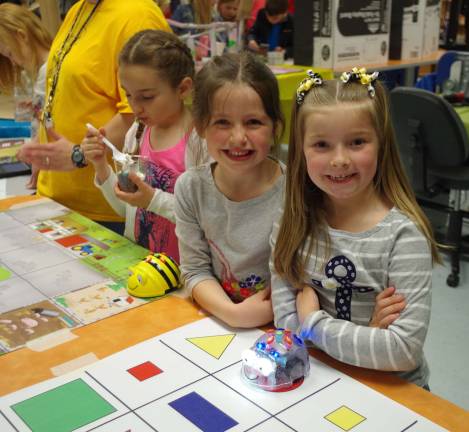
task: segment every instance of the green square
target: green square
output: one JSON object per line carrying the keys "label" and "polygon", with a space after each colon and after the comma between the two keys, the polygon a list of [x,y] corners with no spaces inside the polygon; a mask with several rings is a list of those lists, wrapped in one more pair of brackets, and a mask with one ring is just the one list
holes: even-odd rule
{"label": "green square", "polygon": [[109,414],[116,411],[116,408],[109,403],[85,382],[81,379],[80,378],[40,394],[11,406],[16,413],[26,424],[29,428],[35,432],[69,432],[88,424]]}

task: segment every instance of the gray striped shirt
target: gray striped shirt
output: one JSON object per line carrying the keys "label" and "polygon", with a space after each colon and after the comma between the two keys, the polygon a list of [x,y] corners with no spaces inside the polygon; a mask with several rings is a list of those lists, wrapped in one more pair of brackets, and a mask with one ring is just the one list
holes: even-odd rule
{"label": "gray striped shirt", "polygon": [[[422,351],[430,319],[432,258],[428,241],[409,218],[394,207],[379,224],[370,230],[359,233],[352,233],[329,228],[331,254],[324,260],[324,242],[320,240],[318,254],[309,257],[304,283],[315,288],[322,309],[307,316],[300,329],[296,309],[296,295],[290,286],[276,274],[271,261],[272,283],[272,299],[276,326],[295,330],[305,339],[338,360],[357,366],[386,371],[397,371],[400,376],[421,386],[428,383],[429,370]],[[375,296],[388,286],[396,286],[396,292],[405,295],[406,307],[397,320],[386,329],[368,327],[375,304]],[[279,226],[275,223],[271,241],[274,245]]]}

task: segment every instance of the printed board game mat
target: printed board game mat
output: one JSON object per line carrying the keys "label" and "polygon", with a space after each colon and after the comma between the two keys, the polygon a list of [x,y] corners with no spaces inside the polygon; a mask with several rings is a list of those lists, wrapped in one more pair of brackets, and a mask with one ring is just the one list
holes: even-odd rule
{"label": "printed board game mat", "polygon": [[[311,373],[302,385],[289,392],[279,393],[265,392],[247,385],[240,376],[241,353],[259,337],[261,332],[257,329],[245,330],[230,328],[211,318],[206,318],[144,341],[76,371],[5,396],[0,401],[0,426],[2,431],[81,432],[92,430],[99,432],[138,430],[222,432],[228,430],[249,431],[349,431],[353,432],[404,431],[444,432],[443,428],[348,376],[311,357],[310,362]],[[139,428],[140,421],[144,422],[149,428]],[[206,337],[206,343],[193,344],[194,340],[201,342]],[[214,357],[213,352],[215,346],[219,355]]]}
{"label": "printed board game mat", "polygon": [[74,328],[143,304],[154,299],[138,299],[127,294],[126,287],[129,266],[139,263],[148,254],[148,250],[49,199],[42,199],[16,204],[0,213],[0,352],[7,352],[21,347],[35,339],[65,328]]}

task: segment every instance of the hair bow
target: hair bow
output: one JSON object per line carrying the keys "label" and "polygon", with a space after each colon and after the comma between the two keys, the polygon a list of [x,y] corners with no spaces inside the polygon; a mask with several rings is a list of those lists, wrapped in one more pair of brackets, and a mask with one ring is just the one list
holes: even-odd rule
{"label": "hair bow", "polygon": [[301,81],[297,89],[296,94],[296,100],[298,105],[302,104],[306,95],[310,90],[314,86],[319,86],[323,84],[323,80],[320,74],[316,73],[311,70],[308,70],[307,73],[308,76]]}
{"label": "hair bow", "polygon": [[368,74],[365,68],[354,67],[350,72],[343,72],[341,76],[341,80],[345,83],[354,82],[358,82],[366,86],[370,97],[375,97],[375,92],[374,83],[379,75],[379,72],[376,71],[371,74]]}

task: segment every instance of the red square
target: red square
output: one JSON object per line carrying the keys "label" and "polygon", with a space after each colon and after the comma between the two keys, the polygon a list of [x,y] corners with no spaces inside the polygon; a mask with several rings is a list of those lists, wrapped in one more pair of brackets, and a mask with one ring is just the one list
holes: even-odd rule
{"label": "red square", "polygon": [[131,368],[126,371],[128,372],[140,381],[143,381],[164,372],[151,362],[148,361],[146,362]]}
{"label": "red square", "polygon": [[60,238],[62,239],[54,240],[58,243],[65,247],[69,247],[74,246],[79,244],[88,243],[87,239],[79,235],[71,235],[71,236]]}

